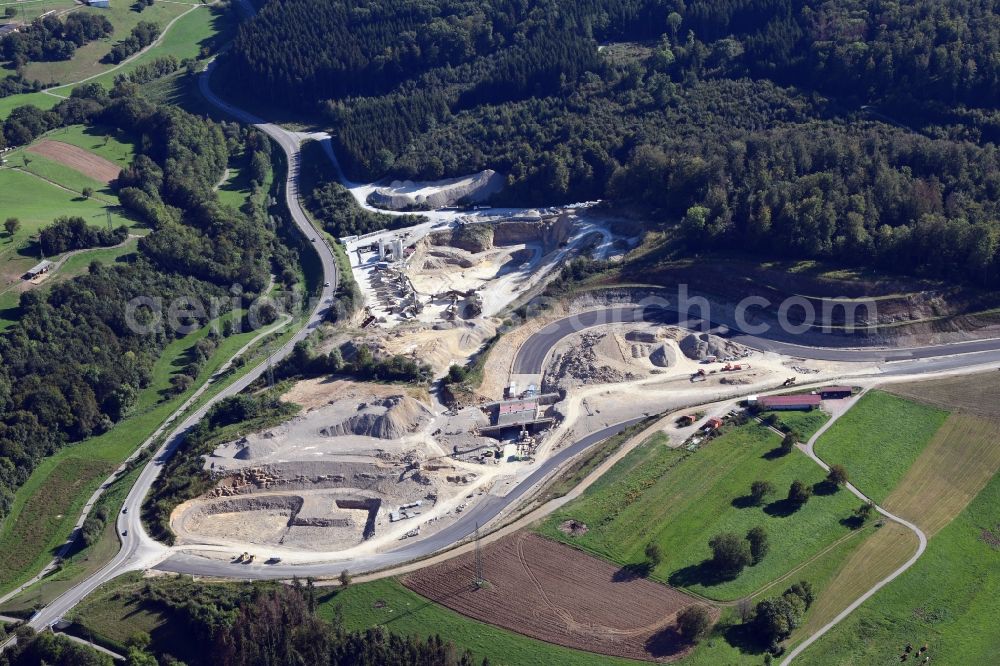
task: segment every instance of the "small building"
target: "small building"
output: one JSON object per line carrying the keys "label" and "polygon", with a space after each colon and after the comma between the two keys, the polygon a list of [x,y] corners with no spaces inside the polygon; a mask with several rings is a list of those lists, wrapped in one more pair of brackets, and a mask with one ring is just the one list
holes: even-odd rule
{"label": "small building", "polygon": [[849,386],[828,386],[820,389],[818,392],[822,399],[839,399],[850,398],[853,394],[853,389]]}
{"label": "small building", "polygon": [[20,27],[18,24],[12,23],[8,23],[6,24],[0,25],[0,37],[1,37],[18,32]]}
{"label": "small building", "polygon": [[537,414],[538,404],[537,400],[532,399],[530,400],[517,400],[501,402],[498,406],[495,425],[507,425],[525,423],[535,420]]}
{"label": "small building", "polygon": [[32,279],[50,271],[54,263],[48,260],[44,260],[39,263],[27,271],[25,274],[26,279]]}
{"label": "small building", "polygon": [[100,8],[110,8],[110,0],[88,0],[87,4],[91,7]]}
{"label": "small building", "polygon": [[796,395],[770,396],[765,396],[758,398],[757,403],[762,410],[781,411],[792,411],[796,410],[809,411],[818,407],[821,402],[821,396],[814,394],[800,394]]}

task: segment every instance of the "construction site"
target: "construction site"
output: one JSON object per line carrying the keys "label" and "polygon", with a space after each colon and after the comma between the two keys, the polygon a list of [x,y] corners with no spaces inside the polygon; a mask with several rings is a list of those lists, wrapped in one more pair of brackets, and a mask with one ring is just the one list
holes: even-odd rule
{"label": "construction site", "polygon": [[[437,391],[412,386],[360,382],[334,377],[298,381],[282,399],[304,407],[298,416],[280,425],[221,444],[203,462],[216,481],[210,493],[176,507],[170,522],[181,546],[222,546],[235,554],[302,563],[372,555],[398,548],[401,541],[430,539],[460,521],[466,513],[497,502],[578,441],[613,425],[692,404],[770,389],[804,374],[818,380],[854,370],[849,364],[798,359],[754,350],[719,335],[651,321],[611,322],[564,329],[559,320],[610,307],[615,302],[599,294],[583,294],[495,338],[483,362],[483,378],[468,401],[445,404]],[[357,329],[332,331],[320,340],[320,353],[344,344],[367,345],[375,355],[404,355],[430,365],[436,378],[445,375],[453,364],[464,366],[497,334],[506,306],[539,287],[571,256],[613,257],[627,250],[631,241],[596,223],[585,208],[508,213],[491,212],[442,216],[417,226],[346,240],[353,270],[365,298],[365,313]],[[678,447],[704,431],[705,418],[671,430],[667,435]]]}
{"label": "construction site", "polygon": [[567,257],[597,250],[603,258],[624,253],[637,239],[615,236],[611,231],[588,218],[581,207],[505,213],[486,210],[473,214],[453,215],[403,230],[378,232],[345,240],[354,275],[365,296],[365,327],[377,325],[388,329],[410,320],[432,325],[444,322],[471,321],[495,315],[521,295],[542,283]]}

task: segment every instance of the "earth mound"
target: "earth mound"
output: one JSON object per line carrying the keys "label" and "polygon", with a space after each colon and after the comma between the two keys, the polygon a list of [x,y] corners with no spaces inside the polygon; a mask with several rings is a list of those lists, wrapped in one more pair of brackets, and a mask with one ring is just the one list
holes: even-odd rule
{"label": "earth mound", "polygon": [[355,435],[389,440],[400,439],[414,432],[431,418],[432,414],[429,409],[416,400],[407,396],[393,396],[372,404],[359,406],[358,413],[338,423],[322,429],[319,434],[331,437]]}

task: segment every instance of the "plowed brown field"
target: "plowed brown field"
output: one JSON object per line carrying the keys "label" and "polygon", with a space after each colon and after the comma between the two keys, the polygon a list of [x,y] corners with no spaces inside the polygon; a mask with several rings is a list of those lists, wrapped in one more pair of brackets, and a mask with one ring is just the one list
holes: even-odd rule
{"label": "plowed brown field", "polygon": [[82,148],[62,142],[45,139],[29,147],[26,151],[54,160],[100,182],[109,183],[118,177],[121,170],[117,165]]}
{"label": "plowed brown field", "polygon": [[[518,533],[482,547],[483,573],[487,584],[477,588],[475,581],[475,554],[470,553],[418,571],[405,577],[402,583],[416,592],[464,615],[538,639],[571,648],[613,656],[652,661],[669,661],[682,657],[688,648],[679,640],[674,622],[677,613],[688,606],[703,603],[670,587],[627,574],[612,564],[534,534]],[[718,612],[711,608],[714,619]]]}

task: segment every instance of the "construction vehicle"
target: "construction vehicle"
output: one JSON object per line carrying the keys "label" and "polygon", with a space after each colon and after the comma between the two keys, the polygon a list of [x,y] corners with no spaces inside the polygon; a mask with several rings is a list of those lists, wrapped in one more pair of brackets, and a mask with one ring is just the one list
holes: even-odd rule
{"label": "construction vehicle", "polygon": [[720,370],[723,372],[739,371],[743,369],[743,365],[739,364],[726,363],[726,365]]}
{"label": "construction vehicle", "polygon": [[785,387],[792,385],[796,383],[796,377],[793,377],[789,378],[784,381],[782,386]]}
{"label": "construction vehicle", "polygon": [[693,374],[690,379],[691,382],[699,382],[706,381],[707,378],[705,370],[700,369]]}
{"label": "construction vehicle", "polygon": [[248,564],[254,563],[253,562],[256,556],[253,554],[249,554],[248,558],[246,562]]}

